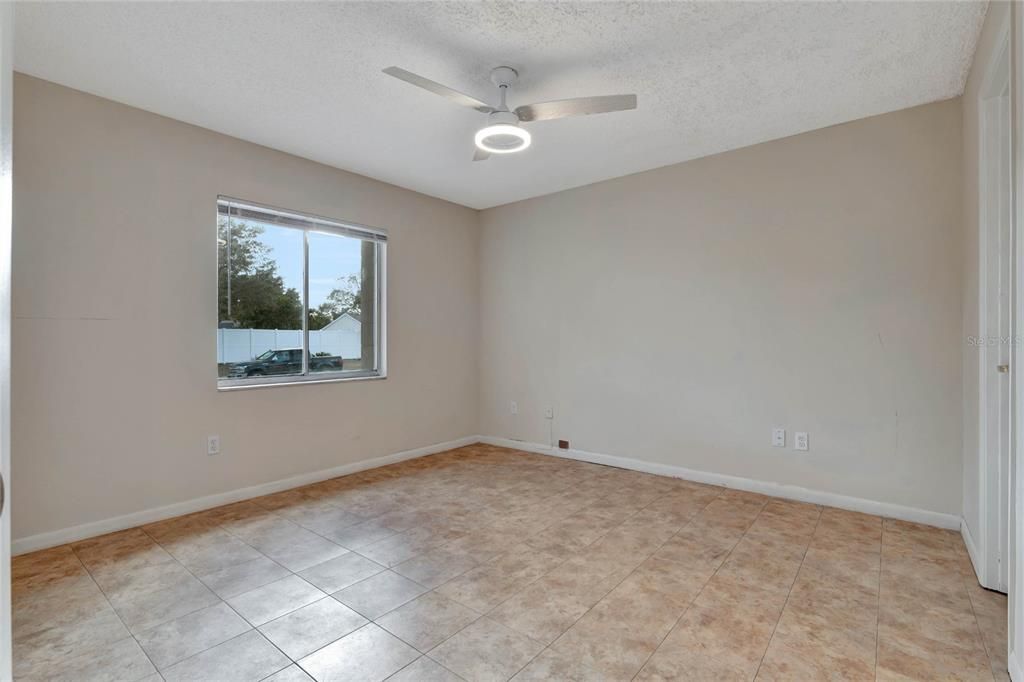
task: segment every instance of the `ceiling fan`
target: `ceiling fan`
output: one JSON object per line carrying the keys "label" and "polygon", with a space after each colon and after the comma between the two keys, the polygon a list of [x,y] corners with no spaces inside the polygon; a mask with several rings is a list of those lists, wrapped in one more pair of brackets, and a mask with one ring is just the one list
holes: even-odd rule
{"label": "ceiling fan", "polygon": [[394,66],[383,69],[384,73],[439,95],[457,104],[489,115],[488,125],[476,132],[474,141],[477,148],[473,161],[486,160],[492,154],[504,154],[522,151],[531,145],[531,134],[519,124],[535,121],[636,109],[637,99],[635,94],[586,97],[552,101],[520,106],[510,111],[506,104],[507,93],[518,77],[517,70],[507,66],[500,66],[492,70],[490,79],[498,88],[499,105],[495,106],[398,67]]}

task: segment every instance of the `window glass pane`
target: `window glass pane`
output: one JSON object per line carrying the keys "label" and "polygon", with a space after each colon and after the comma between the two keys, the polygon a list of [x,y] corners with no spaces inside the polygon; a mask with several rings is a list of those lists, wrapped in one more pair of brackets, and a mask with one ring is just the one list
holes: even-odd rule
{"label": "window glass pane", "polygon": [[259,377],[301,375],[303,342],[302,303],[304,258],[303,231],[251,220],[218,215],[218,369],[220,377],[233,379]]}
{"label": "window glass pane", "polygon": [[310,372],[375,370],[377,366],[375,349],[376,343],[375,315],[376,297],[376,243],[342,235],[309,231],[309,320]]}

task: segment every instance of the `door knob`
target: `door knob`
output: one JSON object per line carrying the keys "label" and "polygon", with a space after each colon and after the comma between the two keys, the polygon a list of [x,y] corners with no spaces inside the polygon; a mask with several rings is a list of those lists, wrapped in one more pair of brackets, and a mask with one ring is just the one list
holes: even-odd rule
{"label": "door knob", "polygon": [[997,371],[1000,373],[1004,373],[1004,374],[1009,372],[1009,365],[1007,364],[997,365]]}

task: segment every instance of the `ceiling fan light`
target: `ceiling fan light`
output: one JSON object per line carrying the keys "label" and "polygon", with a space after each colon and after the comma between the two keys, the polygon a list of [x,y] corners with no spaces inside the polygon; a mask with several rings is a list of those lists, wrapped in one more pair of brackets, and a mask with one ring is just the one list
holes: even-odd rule
{"label": "ceiling fan light", "polygon": [[524,150],[531,145],[531,136],[529,132],[515,125],[502,123],[487,126],[477,131],[474,140],[477,147],[487,152],[497,154],[512,153]]}

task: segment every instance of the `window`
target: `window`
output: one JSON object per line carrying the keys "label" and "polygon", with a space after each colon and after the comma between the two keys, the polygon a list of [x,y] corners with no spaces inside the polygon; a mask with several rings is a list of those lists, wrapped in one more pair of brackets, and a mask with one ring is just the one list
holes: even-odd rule
{"label": "window", "polygon": [[217,204],[218,284],[217,362],[219,387],[226,388],[265,384],[384,377],[384,310],[386,233],[379,230],[220,197]]}

